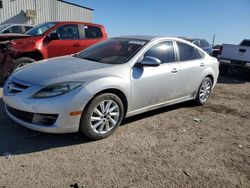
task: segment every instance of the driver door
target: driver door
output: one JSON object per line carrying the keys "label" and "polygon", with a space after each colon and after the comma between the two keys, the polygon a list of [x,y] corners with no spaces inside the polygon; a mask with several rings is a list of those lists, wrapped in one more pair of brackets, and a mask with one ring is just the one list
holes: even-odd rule
{"label": "driver door", "polygon": [[60,39],[56,40],[50,40],[48,44],[47,45],[47,50],[48,58],[60,56],[68,55],[76,53],[82,50],[80,43],[79,45],[80,36],[78,26],[78,24],[68,24],[59,27],[53,31],[51,32],[58,33],[60,37]]}
{"label": "driver door", "polygon": [[172,42],[167,41],[165,42],[161,42],[155,45],[148,50],[144,55],[144,57],[148,56],[157,58],[157,59],[161,60],[161,64],[156,67],[151,67],[143,66],[145,67],[137,66],[133,66],[131,76],[132,86],[132,110],[136,110],[148,107],[169,101],[176,99],[176,94],[177,84],[179,76],[178,69],[178,64],[176,61],[176,57],[174,47]]}

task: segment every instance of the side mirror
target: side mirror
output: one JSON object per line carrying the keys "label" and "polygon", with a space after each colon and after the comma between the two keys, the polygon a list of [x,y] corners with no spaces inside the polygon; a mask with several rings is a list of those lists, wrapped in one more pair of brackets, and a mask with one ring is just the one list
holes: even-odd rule
{"label": "side mirror", "polygon": [[49,36],[50,40],[59,40],[60,38],[60,34],[56,33],[51,33]]}
{"label": "side mirror", "polygon": [[140,64],[142,65],[140,66],[148,66],[155,67],[160,65],[161,64],[161,60],[157,58],[149,56],[147,56],[143,58]]}

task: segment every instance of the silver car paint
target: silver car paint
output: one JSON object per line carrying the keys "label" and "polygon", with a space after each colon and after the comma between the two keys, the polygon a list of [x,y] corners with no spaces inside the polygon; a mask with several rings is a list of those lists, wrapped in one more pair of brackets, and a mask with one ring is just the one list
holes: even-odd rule
{"label": "silver car paint", "polygon": [[[195,98],[198,88],[203,79],[208,75],[213,76],[215,86],[218,76],[218,61],[208,55],[203,51],[204,55],[203,59],[186,62],[179,62],[164,64],[157,67],[147,67],[141,68],[134,66],[147,50],[154,45],[163,41],[177,41],[188,44],[202,51],[201,49],[187,41],[177,38],[151,37],[149,43],[138,52],[129,62],[119,65],[113,65],[84,60],[68,56],[66,57],[55,58],[32,64],[15,72],[9,79],[18,79],[32,84],[32,86],[23,92],[15,95],[9,95],[5,84],[4,89],[4,94],[3,99],[6,105],[19,110],[37,113],[45,113],[60,114],[54,126],[49,127],[33,125],[22,121],[14,117],[7,111],[8,115],[20,124],[32,129],[45,132],[57,133],[76,132],[79,128],[80,116],[72,117],[68,114],[73,111],[83,111],[87,103],[98,93],[107,89],[116,89],[122,92],[126,97],[128,102],[127,117],[153,109],[172,104],[193,99]],[[57,97],[42,99],[35,99],[31,98],[32,94],[45,86],[57,83],[66,82],[71,81],[80,81],[84,82],[83,86],[63,95]],[[128,38],[143,39],[137,36],[133,37]]]}

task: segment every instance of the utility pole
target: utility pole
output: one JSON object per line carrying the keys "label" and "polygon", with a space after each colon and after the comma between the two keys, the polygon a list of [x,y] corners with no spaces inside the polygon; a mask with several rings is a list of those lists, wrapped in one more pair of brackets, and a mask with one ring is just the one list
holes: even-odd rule
{"label": "utility pole", "polygon": [[213,36],[212,47],[214,47],[215,37],[215,33]]}

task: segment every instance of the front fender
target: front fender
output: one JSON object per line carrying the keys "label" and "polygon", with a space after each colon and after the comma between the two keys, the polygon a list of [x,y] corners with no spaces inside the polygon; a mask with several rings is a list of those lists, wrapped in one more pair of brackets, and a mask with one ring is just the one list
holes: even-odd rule
{"label": "front fender", "polygon": [[130,83],[129,79],[125,79],[121,77],[104,77],[106,78],[101,78],[90,83],[85,86],[85,90],[86,88],[93,96],[105,90],[110,89],[116,89],[122,92],[126,97],[128,102],[131,100],[129,100],[130,96]]}

